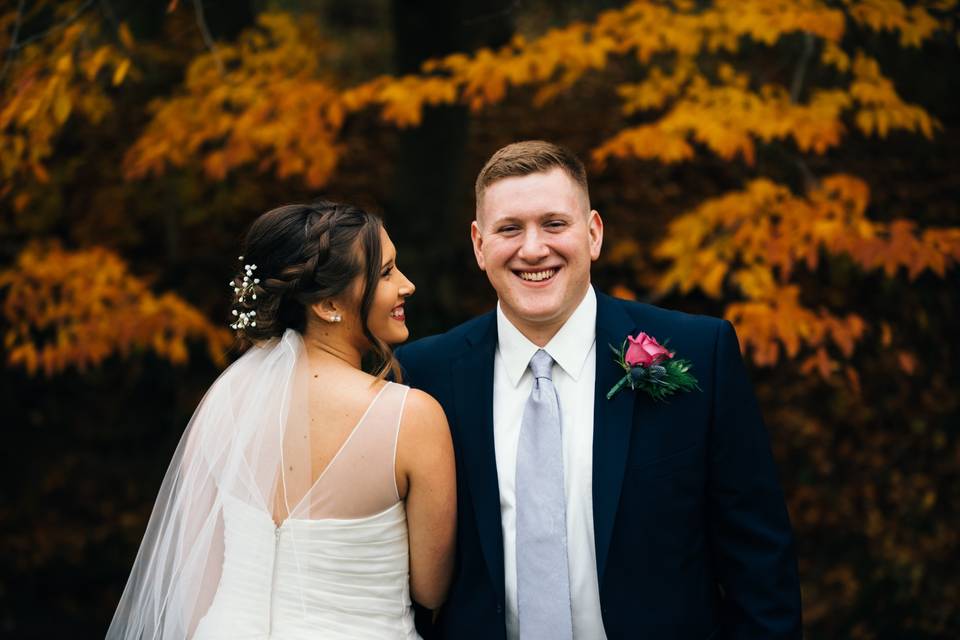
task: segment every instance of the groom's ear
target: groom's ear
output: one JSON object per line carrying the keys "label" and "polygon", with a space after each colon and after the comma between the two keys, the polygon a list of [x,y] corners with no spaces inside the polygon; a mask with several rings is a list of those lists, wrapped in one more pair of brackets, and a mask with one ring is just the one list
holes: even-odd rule
{"label": "groom's ear", "polygon": [[603,223],[599,213],[595,210],[591,210],[588,219],[588,232],[589,236],[591,260],[596,261],[599,257],[602,245],[603,237]]}
{"label": "groom's ear", "polygon": [[483,238],[479,226],[478,221],[474,220],[471,225],[471,237],[475,258],[480,269],[485,271],[485,263],[482,251],[482,246]]}

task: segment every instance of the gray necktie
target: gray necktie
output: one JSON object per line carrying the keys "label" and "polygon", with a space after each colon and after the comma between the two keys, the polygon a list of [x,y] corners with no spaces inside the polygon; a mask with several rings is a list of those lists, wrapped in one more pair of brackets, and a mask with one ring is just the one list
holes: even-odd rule
{"label": "gray necktie", "polygon": [[529,365],[535,379],[523,413],[517,460],[516,487],[517,514],[516,534],[519,640],[572,640],[572,620],[567,551],[562,438],[559,399],[551,377],[553,358],[541,349],[533,355]]}

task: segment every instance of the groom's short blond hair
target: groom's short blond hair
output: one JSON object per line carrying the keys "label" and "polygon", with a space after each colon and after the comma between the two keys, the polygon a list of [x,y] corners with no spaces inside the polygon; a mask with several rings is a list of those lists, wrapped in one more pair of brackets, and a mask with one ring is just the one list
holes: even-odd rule
{"label": "groom's short blond hair", "polygon": [[478,174],[475,185],[476,206],[479,213],[485,189],[492,184],[505,178],[524,176],[537,173],[550,171],[555,168],[561,168],[583,191],[587,210],[589,210],[589,196],[585,166],[575,154],[566,148],[550,142],[539,140],[528,140],[513,143],[501,148],[492,155]]}

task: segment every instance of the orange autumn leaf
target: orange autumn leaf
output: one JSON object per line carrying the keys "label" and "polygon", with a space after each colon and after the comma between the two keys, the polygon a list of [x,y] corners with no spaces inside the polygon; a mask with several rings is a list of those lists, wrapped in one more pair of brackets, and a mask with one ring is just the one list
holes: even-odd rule
{"label": "orange autumn leaf", "polygon": [[[863,180],[845,173],[806,177],[806,187],[796,191],[756,173],[758,150],[774,145],[790,154],[825,156],[853,134],[883,138],[897,131],[931,138],[940,125],[923,107],[904,101],[878,59],[854,47],[846,34],[853,27],[893,33],[902,46],[917,46],[951,29],[942,7],[910,7],[898,0],[715,0],[705,3],[638,0],[599,14],[594,20],[553,28],[535,37],[518,36],[501,48],[454,54],[426,62],[420,72],[399,77],[379,76],[348,87],[331,72],[330,47],[311,20],[280,11],[261,13],[254,27],[194,59],[179,90],[153,103],[153,117],[125,156],[125,176],[133,180],[161,174],[173,167],[198,166],[210,180],[221,180],[244,166],[319,188],[330,180],[343,152],[342,129],[354,113],[371,108],[390,127],[419,126],[428,107],[460,103],[477,112],[506,100],[516,88],[529,88],[533,107],[541,108],[558,95],[573,92],[587,75],[616,73],[622,123],[591,150],[595,167],[638,159],[667,164],[687,162],[705,154],[741,164],[752,177],[740,189],[708,200],[673,220],[654,252],[665,269],[656,279],[656,294],[702,292],[713,299],[734,300],[727,314],[750,319],[769,339],[752,347],[758,361],[775,362],[781,353],[792,359],[826,344],[834,357],[849,358],[866,329],[851,316],[806,306],[804,291],[792,291],[797,272],[817,270],[824,259],[846,255],[863,271],[913,279],[928,271],[942,277],[960,261],[960,229],[917,227],[907,215],[880,223],[868,217],[869,191]],[[788,87],[789,73],[780,78],[758,75],[755,51],[765,52],[797,37],[809,42],[810,79],[819,64],[836,80],[828,86]],[[56,73],[124,80],[129,64],[101,47],[82,59],[58,50],[49,52],[46,65]],[[57,126],[72,119],[80,108],[73,92],[51,92],[48,120]],[[37,181],[48,179],[42,162],[24,164]],[[29,146],[22,141],[12,146],[21,155]],[[120,41],[129,48],[128,35],[121,30]]]}
{"label": "orange autumn leaf", "polygon": [[[31,12],[50,11],[55,19],[66,24],[54,37],[25,42],[22,48],[6,54],[5,75],[0,90],[2,97],[0,104],[0,179],[9,182],[31,179],[44,183],[49,178],[45,164],[53,153],[55,142],[62,131],[72,120],[79,118],[93,124],[100,122],[114,107],[107,93],[108,87],[122,84],[132,71],[131,59],[116,46],[94,18],[77,10],[81,3],[71,1],[59,3],[40,2],[31,7]],[[0,15],[0,22],[8,26],[16,17],[16,11]],[[67,18],[75,13],[77,17],[71,21]],[[4,38],[10,29],[4,29]]]}
{"label": "orange autumn leaf", "polygon": [[[673,219],[665,236],[654,249],[654,255],[668,264],[658,283],[660,294],[676,289],[684,293],[696,289],[718,300],[726,295],[727,288],[722,276],[729,273],[729,284],[748,302],[728,304],[727,317],[744,329],[745,345],[757,364],[776,364],[782,349],[788,358],[796,357],[802,348],[815,349],[830,344],[845,358],[851,357],[858,341],[865,335],[867,323],[855,313],[840,317],[828,311],[808,309],[800,303],[800,290],[790,282],[796,270],[817,268],[821,254],[849,256],[864,272],[881,270],[890,278],[903,269],[910,279],[925,271],[941,274],[960,263],[960,229],[927,229],[920,233],[913,222],[899,218],[885,224],[868,219],[869,190],[863,181],[843,173],[827,177],[805,195],[794,195],[788,188],[761,178],[750,183],[746,189],[706,201],[692,211]],[[816,371],[827,372],[823,356],[817,356]]]}
{"label": "orange autumn leaf", "polygon": [[57,244],[34,244],[23,250],[12,266],[0,272],[0,289],[5,290],[2,312],[6,329],[3,337],[7,364],[25,368],[31,375],[41,370],[48,377],[71,368],[82,370],[99,364],[112,355],[129,356],[134,352],[149,351],[173,363],[186,362],[188,340],[204,343],[211,358],[220,365],[224,363],[226,350],[232,342],[232,335],[224,328],[213,324],[197,310],[173,293],[153,294],[143,280],[129,273],[127,265],[115,254],[101,247],[69,252]]}
{"label": "orange autumn leaf", "polygon": [[[323,184],[337,163],[340,149],[337,140],[345,115],[366,108],[377,109],[384,122],[399,127],[418,126],[426,107],[460,102],[476,111],[504,101],[513,87],[535,87],[534,107],[570,90],[587,74],[604,72],[616,58],[638,58],[646,77],[634,83],[623,83],[618,89],[626,115],[647,111],[653,118],[620,131],[593,149],[592,157],[600,168],[611,159],[639,158],[671,163],[693,160],[701,147],[725,159],[754,163],[757,144],[790,140],[800,151],[822,155],[840,144],[853,128],[882,137],[897,129],[930,136],[939,125],[923,108],[902,101],[875,61],[864,53],[843,50],[843,36],[852,23],[893,31],[921,44],[949,25],[923,10],[908,10],[897,0],[890,0],[881,12],[868,2],[827,3],[821,0],[715,0],[709,3],[674,2],[671,6],[649,0],[635,0],[622,8],[601,12],[593,22],[575,22],[530,39],[519,35],[499,50],[485,48],[425,62],[420,73],[398,77],[381,76],[352,87],[341,87],[323,70],[323,44],[310,23],[281,12],[260,14],[257,27],[242,34],[237,43],[220,46],[218,54],[229,70],[223,79],[212,53],[199,56],[190,68],[183,93],[156,102],[154,119],[127,156],[127,176],[138,178],[191,162],[198,153],[207,172],[214,180],[255,159],[260,170],[275,170],[281,176],[303,175],[314,188]],[[814,89],[802,102],[785,85],[759,84],[734,61],[713,64],[719,54],[736,54],[744,38],[769,47],[798,32],[816,39],[823,48],[821,62],[843,74],[839,87]],[[278,102],[291,85],[311,99],[270,110],[263,102]],[[286,141],[288,131],[309,132],[311,143],[294,144]]]}
{"label": "orange autumn leaf", "polygon": [[918,364],[916,358],[913,353],[905,350],[899,350],[896,354],[899,367],[906,375],[912,375],[916,372]]}
{"label": "orange autumn leaf", "polygon": [[256,27],[241,34],[238,42],[198,56],[189,66],[183,89],[172,97],[154,102],[154,117],[125,156],[125,174],[131,180],[164,173],[167,169],[198,162],[211,179],[218,180],[240,166],[254,165],[261,171],[272,170],[279,177],[301,176],[310,187],[323,186],[336,167],[341,147],[337,139],[346,108],[334,83],[324,74],[320,57],[326,46],[313,23],[282,12],[259,14]]}

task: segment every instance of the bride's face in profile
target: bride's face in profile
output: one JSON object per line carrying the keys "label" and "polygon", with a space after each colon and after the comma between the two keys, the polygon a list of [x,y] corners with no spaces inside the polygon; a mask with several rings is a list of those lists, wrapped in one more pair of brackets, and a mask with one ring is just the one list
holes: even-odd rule
{"label": "bride's face in profile", "polygon": [[[386,231],[380,227],[381,261],[377,280],[374,286],[366,322],[371,334],[387,345],[402,343],[408,338],[409,332],[405,324],[404,301],[415,291],[415,287],[396,266],[396,250]],[[367,268],[365,264],[344,295],[338,298],[320,302],[312,308],[312,313],[320,320],[318,334],[345,340],[361,353],[370,348],[369,340],[365,335],[360,315]],[[359,241],[356,250],[361,251]]]}
{"label": "bride's face in profile", "polygon": [[409,331],[405,323],[404,302],[415,290],[415,286],[397,267],[395,247],[386,231],[381,227],[380,231],[381,251],[380,277],[376,287],[367,320],[367,324],[372,334],[389,345],[405,342],[409,335]]}

